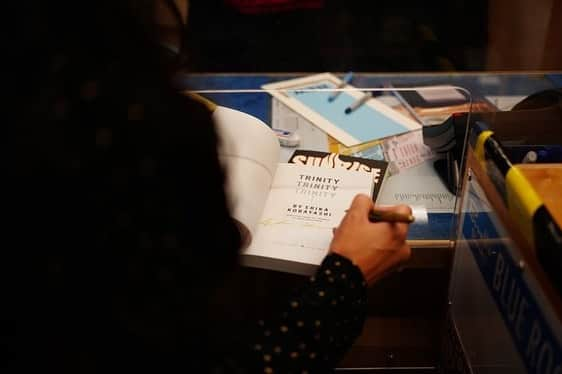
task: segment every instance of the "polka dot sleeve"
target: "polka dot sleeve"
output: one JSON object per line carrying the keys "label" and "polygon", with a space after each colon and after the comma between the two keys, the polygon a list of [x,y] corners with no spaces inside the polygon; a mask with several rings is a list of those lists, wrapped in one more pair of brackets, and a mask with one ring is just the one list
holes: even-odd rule
{"label": "polka dot sleeve", "polygon": [[360,333],[366,316],[366,283],[360,270],[348,259],[336,254],[330,254],[325,259],[314,276],[310,278],[308,284],[297,292],[288,302],[278,319],[271,321],[258,320],[257,335],[250,349],[254,357],[251,361],[256,363],[255,372],[271,373],[275,372],[290,373],[325,372],[335,367]]}

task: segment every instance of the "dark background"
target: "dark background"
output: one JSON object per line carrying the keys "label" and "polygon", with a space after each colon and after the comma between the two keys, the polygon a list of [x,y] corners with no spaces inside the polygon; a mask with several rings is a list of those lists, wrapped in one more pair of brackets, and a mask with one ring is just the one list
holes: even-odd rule
{"label": "dark background", "polygon": [[191,72],[273,72],[364,71],[388,72],[399,71],[464,71],[485,69],[488,34],[488,0],[454,0],[422,1],[418,0],[382,1],[377,0],[359,1],[327,0],[323,9],[290,11],[281,13],[245,15],[223,4],[221,0],[191,1],[190,8],[188,42]]}

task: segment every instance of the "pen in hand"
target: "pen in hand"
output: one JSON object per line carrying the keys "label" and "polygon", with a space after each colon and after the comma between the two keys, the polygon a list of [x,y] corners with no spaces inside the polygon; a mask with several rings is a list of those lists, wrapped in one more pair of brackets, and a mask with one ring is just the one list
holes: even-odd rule
{"label": "pen in hand", "polygon": [[[370,222],[376,223],[377,222],[386,222],[407,223],[409,224],[415,222],[415,217],[411,214],[405,214],[389,211],[384,211],[373,209],[369,211],[368,218]],[[345,211],[347,214],[348,210]]]}
{"label": "pen in hand", "polygon": [[389,211],[382,211],[374,209],[369,212],[369,218],[368,216],[370,222],[392,222],[407,223],[409,224],[414,222],[416,220],[412,214],[405,214]]}

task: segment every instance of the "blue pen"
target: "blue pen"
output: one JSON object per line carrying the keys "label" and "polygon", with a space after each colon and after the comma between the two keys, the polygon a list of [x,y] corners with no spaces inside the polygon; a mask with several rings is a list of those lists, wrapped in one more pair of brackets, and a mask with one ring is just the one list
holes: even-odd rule
{"label": "blue pen", "polygon": [[354,102],[344,110],[346,115],[350,114],[354,111],[356,110],[369,100],[369,99],[373,97],[373,93],[371,92],[365,92],[363,96]]}
{"label": "blue pen", "polygon": [[[423,126],[426,125],[424,121],[418,114],[414,109],[404,98],[401,93],[395,90],[391,90],[391,92],[405,109],[409,112],[409,114]],[[393,88],[393,86],[387,83],[386,87],[389,88]]]}
{"label": "blue pen", "polygon": [[[334,88],[338,89],[342,89],[343,88],[352,81],[353,77],[353,73],[352,72],[348,72],[344,77],[341,83]],[[341,92],[342,91],[334,91],[328,98],[328,102],[333,102],[338,96]]]}

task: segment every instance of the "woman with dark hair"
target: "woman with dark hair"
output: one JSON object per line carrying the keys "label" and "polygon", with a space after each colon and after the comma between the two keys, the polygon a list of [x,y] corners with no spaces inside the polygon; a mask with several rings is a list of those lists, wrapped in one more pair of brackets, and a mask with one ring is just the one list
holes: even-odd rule
{"label": "woman with dark hair", "polygon": [[[240,235],[230,217],[223,187],[225,177],[217,156],[217,138],[207,109],[175,92],[172,79],[182,59],[169,52],[175,46],[162,46],[162,33],[153,17],[161,11],[181,22],[183,13],[172,1],[105,0],[83,3],[67,0],[25,2],[20,6],[21,24],[18,34],[21,50],[16,52],[18,85],[13,90],[11,111],[20,118],[11,140],[10,157],[3,174],[9,191],[4,195],[3,213],[7,220],[5,260],[0,261],[9,280],[3,311],[7,313],[2,336],[9,355],[8,368],[14,371],[75,372],[139,371],[146,372],[326,372],[335,366],[359,334],[366,314],[366,287],[382,277],[409,256],[405,224],[371,223],[366,219],[373,202],[366,196],[357,196],[340,226],[335,230],[329,253],[315,276],[282,305],[280,312],[246,327],[225,324],[229,306],[225,298],[237,273]],[[189,158],[195,154],[205,162],[190,163]],[[53,123],[45,119],[69,119],[75,121]],[[409,212],[407,206],[387,209]],[[204,183],[204,188],[193,181],[193,176]],[[146,121],[123,122],[126,118]]]}

